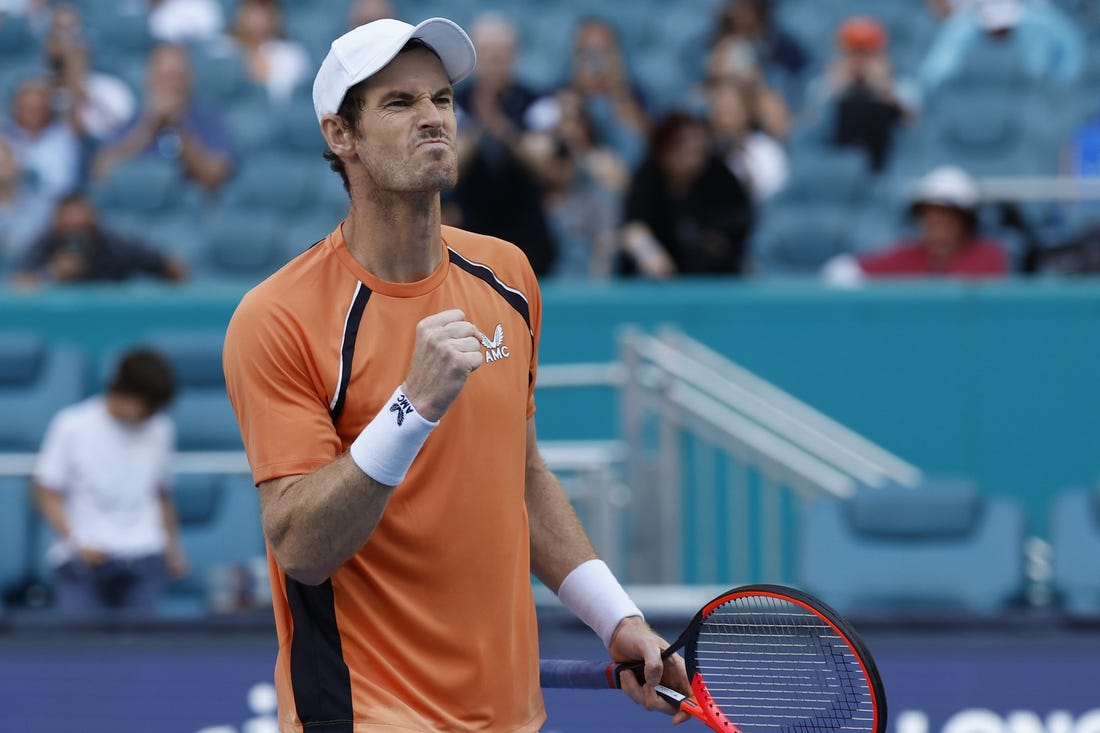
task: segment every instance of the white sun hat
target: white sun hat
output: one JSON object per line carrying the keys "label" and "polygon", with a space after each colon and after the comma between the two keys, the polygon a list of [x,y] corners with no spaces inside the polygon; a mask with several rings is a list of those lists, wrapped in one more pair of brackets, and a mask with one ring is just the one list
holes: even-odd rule
{"label": "white sun hat", "polygon": [[452,84],[466,78],[476,67],[476,55],[472,41],[461,27],[448,19],[435,17],[423,21],[415,26],[395,19],[381,19],[355,28],[336,39],[332,44],[316,75],[313,87],[313,101],[318,122],[326,114],[336,113],[348,89],[376,73],[388,64],[410,39],[419,39],[432,49],[439,57]]}
{"label": "white sun hat", "polygon": [[972,176],[960,168],[953,166],[943,166],[933,170],[918,181],[912,193],[911,202],[912,206],[927,205],[936,205],[965,210],[972,210],[979,204],[981,196],[979,186]]}

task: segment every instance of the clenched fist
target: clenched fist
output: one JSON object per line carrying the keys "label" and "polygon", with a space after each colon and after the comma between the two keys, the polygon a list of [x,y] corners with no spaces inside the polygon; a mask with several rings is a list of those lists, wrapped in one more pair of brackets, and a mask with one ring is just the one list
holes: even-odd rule
{"label": "clenched fist", "polygon": [[477,327],[465,320],[465,315],[461,310],[452,309],[426,317],[418,323],[411,364],[403,386],[406,397],[426,420],[438,421],[454,401],[470,374],[483,363]]}

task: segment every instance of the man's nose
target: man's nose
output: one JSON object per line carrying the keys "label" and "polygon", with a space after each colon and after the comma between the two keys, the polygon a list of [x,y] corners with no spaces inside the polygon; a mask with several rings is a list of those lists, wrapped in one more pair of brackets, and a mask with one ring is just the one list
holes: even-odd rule
{"label": "man's nose", "polygon": [[431,98],[422,100],[418,105],[419,119],[419,127],[427,129],[434,129],[441,128],[443,124],[443,113]]}

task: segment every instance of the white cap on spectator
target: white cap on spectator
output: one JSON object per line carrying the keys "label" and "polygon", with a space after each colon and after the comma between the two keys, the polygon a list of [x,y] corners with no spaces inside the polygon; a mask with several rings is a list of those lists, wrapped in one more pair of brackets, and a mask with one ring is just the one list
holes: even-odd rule
{"label": "white cap on spectator", "polygon": [[913,206],[926,205],[942,206],[964,210],[972,210],[979,204],[980,192],[977,182],[966,171],[954,166],[942,166],[931,171],[917,182],[912,199]]}
{"label": "white cap on spectator", "polygon": [[429,18],[414,26],[396,19],[381,19],[355,28],[336,39],[322,63],[314,81],[313,98],[316,115],[319,121],[326,114],[336,114],[348,89],[376,73],[386,66],[411,39],[420,39],[438,55],[452,84],[462,80],[472,73],[476,64],[476,56],[473,44],[463,29],[452,21],[442,18]]}
{"label": "white cap on spectator", "polygon": [[1020,22],[1023,11],[1019,0],[977,0],[977,10],[979,23],[986,32],[995,32],[1014,28]]}

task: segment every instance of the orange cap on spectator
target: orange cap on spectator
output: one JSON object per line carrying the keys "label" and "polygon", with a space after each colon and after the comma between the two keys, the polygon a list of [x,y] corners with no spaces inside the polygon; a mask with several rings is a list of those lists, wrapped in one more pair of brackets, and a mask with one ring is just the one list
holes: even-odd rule
{"label": "orange cap on spectator", "polygon": [[885,29],[880,23],[873,19],[861,16],[855,16],[845,20],[839,27],[837,33],[837,42],[842,48],[853,51],[876,52],[881,50],[887,45],[887,33]]}

